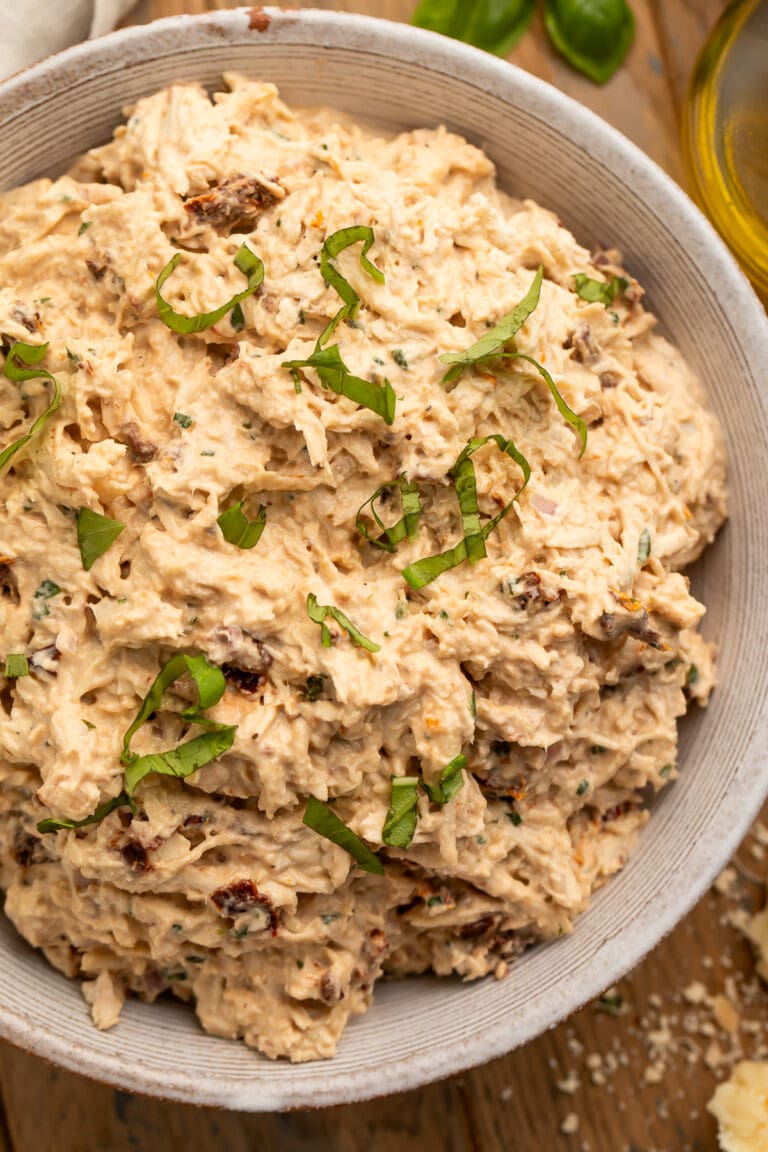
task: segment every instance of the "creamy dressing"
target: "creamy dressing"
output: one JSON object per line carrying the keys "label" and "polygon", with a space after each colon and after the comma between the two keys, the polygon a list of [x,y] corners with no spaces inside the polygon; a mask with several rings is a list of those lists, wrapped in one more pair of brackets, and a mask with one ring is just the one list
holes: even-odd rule
{"label": "creamy dressing", "polygon": [[[328,110],[289,111],[271,86],[231,76],[212,102],[198,86],[177,86],[138,102],[112,142],[83,156],[69,175],[6,193],[0,220],[0,329],[6,342],[51,343],[44,363],[64,387],[62,407],[4,477],[0,527],[2,654],[26,653],[31,674],[5,682],[0,720],[0,873],[6,912],[23,936],[83,987],[97,1027],[112,1026],[128,993],[150,1000],[167,991],[192,1002],[205,1029],[297,1061],[330,1056],[349,1017],[365,1010],[381,974],[501,975],[529,943],[566,934],[596,887],[623,865],[647,816],[643,795],[675,778],[676,722],[691,697],[704,704],[713,683],[712,651],[695,629],[703,613],[680,572],[713,537],[725,514],[725,459],[720,432],[682,355],[659,335],[616,251],[589,253],[547,209],[503,195],[485,154],[441,128],[383,139]],[[226,671],[228,690],[209,716],[238,728],[232,749],[185,780],[150,775],[137,789],[137,815],[123,807],[92,826],[41,835],[35,825],[47,816],[80,821],[122,790],[121,739],[160,668],[177,651],[203,654]],[[453,568],[416,593],[400,570],[461,540],[459,509],[449,471],[471,436],[510,436],[532,466],[531,482],[487,542],[488,558]],[[351,373],[395,389],[394,424],[323,387],[309,368],[296,386],[283,361],[306,359],[341,302],[319,273],[319,253],[328,234],[361,223],[375,230],[371,257],[385,281],[367,275],[353,246],[334,261],[363,301],[357,319],[333,333]],[[459,752],[468,757],[461,790],[441,807],[419,792],[417,832],[409,849],[382,848],[385,878],[363,873],[345,851],[301,823],[307,795],[334,800],[334,812],[374,850],[381,850],[392,776],[419,775],[430,784]],[[438,355],[466,349],[522,299],[539,264],[545,269],[540,303],[516,336],[516,348],[543,363],[589,431],[585,454],[535,368],[518,359],[468,370],[450,391]],[[404,473],[419,486],[423,507],[418,535],[391,554],[367,546],[355,526],[356,511],[380,485]],[[184,315],[212,311],[245,286],[232,260],[244,238],[266,266],[263,286],[242,304],[242,330],[227,317],[200,334],[176,335],[158,318],[154,282],[177,251],[183,257],[162,291]],[[519,490],[520,470],[491,443],[474,454],[480,510],[492,516]],[[42,381],[20,386],[1,380],[0,444],[12,442],[44,403]],[[74,517],[82,506],[127,525],[88,572],[83,569]],[[216,519],[243,496],[250,516],[264,503],[268,525],[252,551],[226,542]],[[305,610],[308,594],[339,609],[381,649],[369,654],[333,623],[330,648]],[[138,753],[173,747],[183,738],[180,720],[163,710],[133,738]],[[610,305],[584,302],[573,289],[575,274],[630,282]],[[183,680],[165,698],[178,713],[195,698]],[[378,507],[388,525],[401,515],[397,496]],[[61,590],[43,601],[34,594],[46,579]]]}

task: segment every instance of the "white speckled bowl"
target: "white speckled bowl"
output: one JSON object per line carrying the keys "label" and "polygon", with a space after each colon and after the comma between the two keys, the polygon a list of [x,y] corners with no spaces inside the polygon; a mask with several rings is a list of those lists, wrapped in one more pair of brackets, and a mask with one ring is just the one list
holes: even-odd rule
{"label": "white speckled bowl", "polygon": [[78,989],[20,941],[8,923],[0,923],[0,1034],[19,1045],[73,1069],[130,1089],[198,1103],[257,1110],[337,1103],[409,1088],[507,1052],[553,1025],[625,973],[677,923],[720,870],[746,831],[767,789],[768,603],[763,583],[768,557],[768,419],[768,323],[752,291],[716,234],[682,192],[645,156],[602,121],[546,84],[488,55],[431,34],[371,19],[313,11],[269,11],[267,31],[252,29],[246,10],[164,20],[76,47],[0,85],[0,187],[59,171],[81,151],[107,139],[125,104],[174,80],[198,80],[214,87],[223,70],[236,70],[277,82],[289,103],[329,103],[395,128],[443,123],[487,148],[505,188],[551,206],[584,243],[615,242],[648,291],[650,305],[704,379],[709,395],[727,431],[731,458],[731,521],[700,567],[698,591],[708,605],[707,632],[721,644],[720,682],[708,711],[688,719],[682,732],[681,779],[664,793],[627,869],[600,892],[569,938],[527,952],[504,983],[417,979],[379,986],[371,1012],[351,1024],[332,1062],[295,1065],[269,1063],[243,1046],[204,1035],[191,1010],[172,1003],[128,1004],[118,1028],[103,1034],[93,1028]]}

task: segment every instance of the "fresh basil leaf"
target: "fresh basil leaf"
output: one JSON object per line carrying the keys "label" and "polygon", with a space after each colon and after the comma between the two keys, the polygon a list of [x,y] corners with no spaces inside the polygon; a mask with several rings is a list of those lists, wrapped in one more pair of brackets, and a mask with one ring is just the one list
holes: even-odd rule
{"label": "fresh basil leaf", "polygon": [[74,829],[98,823],[113,811],[120,807],[128,805],[135,814],[137,808],[129,795],[122,791],[119,795],[106,802],[98,808],[90,816],[78,821],[72,821],[64,819],[47,818],[37,823],[37,830],[43,834],[65,829]]}
{"label": "fresh basil leaf", "polygon": [[545,27],[554,46],[574,68],[582,72],[599,85],[606,83],[622,63],[634,38],[635,22],[633,13],[626,0],[546,0],[544,11]]}
{"label": "fresh basil leaf", "polygon": [[9,653],[6,657],[4,669],[4,674],[7,679],[23,677],[29,674],[29,669],[28,660],[25,654],[21,653]]}
{"label": "fresh basil leaf", "polygon": [[382,832],[382,839],[384,844],[403,849],[407,849],[410,845],[416,830],[419,778],[415,776],[391,777],[391,791],[389,808]]}
{"label": "fresh basil leaf", "polygon": [[575,291],[579,297],[590,303],[601,303],[608,307],[612,304],[617,295],[625,290],[630,283],[626,278],[614,276],[610,281],[598,281],[582,273],[572,275]]}
{"label": "fresh basil leaf", "polygon": [[372,653],[380,652],[380,646],[363,635],[339,609],[332,605],[325,606],[319,605],[316,596],[310,592],[307,598],[307,612],[310,619],[321,626],[321,641],[324,647],[331,647],[331,633],[324,621],[329,616],[334,619],[348,635],[354,643]]}
{"label": "fresh basil leaf", "polygon": [[244,242],[239,248],[234,259],[234,265],[247,277],[247,288],[234,296],[225,304],[213,311],[192,316],[185,316],[176,312],[162,296],[161,291],[165,283],[181,261],[182,253],[176,253],[158,276],[155,287],[155,297],[159,318],[173,331],[180,334],[189,334],[201,332],[213,326],[259,288],[264,278],[264,266],[261,260]]}
{"label": "fresh basil leaf", "polygon": [[29,365],[37,365],[44,357],[49,347],[48,343],[40,345],[32,345],[17,341],[11,347],[5,360],[4,375],[15,383],[39,378],[49,380],[51,387],[51,399],[49,405],[33,422],[29,431],[8,445],[0,454],[0,474],[8,466],[15,455],[29,444],[43,429],[52,415],[60,406],[62,397],[61,386],[54,376],[46,370],[38,368],[30,368]]}
{"label": "fresh basil leaf", "polygon": [[303,821],[305,825],[343,849],[350,855],[364,871],[383,876],[385,872],[380,860],[366,844],[350,829],[344,824],[328,805],[310,795],[307,800]]}
{"label": "fresh basil leaf", "polygon": [[253,521],[249,521],[243,511],[244,500],[240,500],[219,515],[217,522],[226,541],[244,550],[251,549],[258,543],[266,525],[266,509],[265,505],[260,505],[256,517]]}
{"label": "fresh basil leaf", "polygon": [[642,567],[646,563],[650,556],[652,543],[650,530],[646,527],[641,534],[639,539],[637,557],[638,564]]}
{"label": "fresh basil leaf", "polygon": [[176,748],[132,759],[124,768],[127,794],[132,795],[139,783],[150,773],[185,778],[227,751],[233,744],[237,726],[218,724],[203,717],[188,715],[190,722],[202,724],[210,730],[182,744]]}
{"label": "fresh basil leaf", "polygon": [[396,404],[395,392],[387,379],[382,385],[352,375],[341,357],[339,346],[335,344],[327,348],[320,348],[319,343],[311,356],[304,360],[283,362],[283,366],[291,371],[295,383],[300,383],[297,370],[309,367],[315,370],[323,387],[339,395],[344,395],[358,404],[376,413],[390,426],[394,421]]}
{"label": "fresh basil leaf", "polygon": [[384,275],[378,267],[368,260],[367,254],[376,239],[372,227],[360,225],[341,229],[326,238],[321,251],[320,262],[320,271],[326,284],[334,289],[343,301],[343,306],[325,328],[318,339],[317,348],[322,348],[328,341],[338,325],[343,320],[353,320],[359,315],[360,297],[349,283],[339,272],[331,261],[347,248],[362,241],[360,260],[362,268],[377,282],[381,284],[385,282]]}
{"label": "fresh basil leaf", "polygon": [[543,266],[540,264],[527,293],[517,306],[471,346],[462,352],[442,354],[439,358],[442,363],[451,365],[441,382],[445,384],[455,383],[462,375],[466,367],[485,363],[497,357],[507,344],[516,334],[538,305],[543,278]]}
{"label": "fresh basil leaf", "polygon": [[[422,509],[417,487],[401,475],[395,480],[382,484],[359,508],[356,517],[356,527],[366,541],[373,546],[391,553],[395,552],[398,545],[405,539],[412,541],[416,536]],[[399,491],[401,496],[403,516],[393,526],[386,527],[376,510],[375,503],[383,493],[395,489]],[[380,533],[376,538],[371,536],[368,524],[362,515],[367,506]]]}
{"label": "fresh basil leaf", "polygon": [[[401,574],[411,587],[418,590],[445,572],[467,560],[472,564],[485,555],[485,542],[490,534],[507,515],[529,482],[531,472],[528,462],[512,441],[498,434],[471,439],[462,451],[449,473],[454,479],[457,475],[463,484],[459,496],[464,532],[472,532],[449,550],[417,561],[402,570]],[[501,452],[511,458],[523,472],[523,483],[513,497],[497,514],[482,525],[476,507],[476,486],[474,482],[474,468],[469,457],[480,448],[491,441],[495,443]],[[468,466],[472,468],[472,481],[468,480]]]}
{"label": "fresh basil leaf", "polygon": [[464,784],[463,770],[466,766],[467,762],[465,754],[460,754],[442,768],[437,785],[429,785],[422,781],[422,787],[427,794],[431,802],[443,806],[460,791]]}
{"label": "fresh basil leaf", "polygon": [[77,233],[78,237],[84,234],[92,225],[93,221],[83,221],[80,225]]}
{"label": "fresh basil leaf", "polygon": [[125,528],[125,524],[95,512],[87,508],[83,507],[78,510],[77,521],[77,538],[83,566],[86,571],[90,570],[97,559],[106,552]]}
{"label": "fresh basil leaf", "polygon": [[130,750],[131,740],[140,727],[160,708],[165,691],[177,680],[187,672],[191,675],[197,688],[200,711],[214,706],[221,698],[226,688],[226,681],[220,669],[209,663],[204,654],[193,657],[180,654],[170,659],[163,667],[151,686],[134,720],[123,737],[122,765],[127,765],[137,758]]}
{"label": "fresh basil leaf", "polygon": [[412,17],[411,24],[449,36],[501,56],[505,56],[519,40],[529,25],[535,6],[535,0],[429,0],[422,0]]}

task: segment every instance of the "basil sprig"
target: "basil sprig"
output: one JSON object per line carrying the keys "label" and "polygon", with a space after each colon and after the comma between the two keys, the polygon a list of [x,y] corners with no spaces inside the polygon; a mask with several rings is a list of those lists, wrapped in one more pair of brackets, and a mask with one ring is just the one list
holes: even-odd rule
{"label": "basil sprig", "polygon": [[251,549],[257,544],[263,533],[266,523],[266,506],[260,505],[255,520],[249,520],[243,511],[244,499],[232,505],[219,515],[217,522],[226,541],[242,549]]}
{"label": "basil sprig", "polygon": [[319,336],[313,353],[307,359],[282,362],[291,373],[298,392],[300,388],[299,369],[314,368],[323,387],[347,398],[377,414],[390,426],[394,421],[396,404],[395,392],[386,378],[383,385],[352,375],[343,360],[337,343],[326,348],[326,344],[342,320],[353,320],[357,317],[361,301],[359,296],[331,261],[352,244],[363,242],[359,261],[366,273],[379,283],[384,283],[384,275],[366,256],[375,239],[373,229],[368,226],[355,226],[339,230],[326,238],[321,251],[320,268],[324,281],[337,292],[344,303]]}
{"label": "basil sprig", "polygon": [[[366,541],[373,546],[393,554],[404,539],[413,540],[417,534],[422,508],[417,487],[402,474],[397,479],[383,483],[360,507],[356,515],[356,527]],[[399,490],[401,497],[403,516],[393,525],[387,528],[376,510],[376,502],[385,491]],[[377,537],[371,535],[368,523],[363,516],[363,511],[370,506],[371,515],[380,533]]]}
{"label": "basil sprig", "polygon": [[442,354],[439,358],[441,362],[451,366],[442,379],[443,385],[458,382],[466,367],[482,365],[498,357],[508,343],[517,333],[527,318],[533,313],[539,302],[543,276],[543,268],[540,264],[527,293],[514,309],[506,315],[477,341],[468,348],[461,352]]}
{"label": "basil sprig", "polygon": [[466,766],[467,762],[465,754],[459,754],[442,768],[437,785],[429,785],[422,781],[422,785],[431,802],[442,806],[454,797],[463,787],[464,781],[462,771]]}
{"label": "basil sprig", "polygon": [[51,384],[51,397],[49,405],[33,422],[28,432],[15,440],[0,453],[0,474],[8,466],[13,458],[40,433],[61,403],[62,395],[60,384],[52,374],[44,369],[36,367],[45,356],[49,346],[47,342],[41,345],[32,345],[18,341],[13,343],[6,357],[3,371],[6,378],[17,383],[35,379],[47,379]]}
{"label": "basil sprig", "polygon": [[421,0],[410,21],[420,27],[452,37],[504,57],[519,40],[529,25],[535,6],[534,0],[473,0]]}
{"label": "basil sprig", "polygon": [[[237,251],[233,263],[247,278],[247,288],[241,292],[236,294],[226,303],[213,311],[192,316],[185,316],[175,311],[163,297],[160,290],[181,261],[182,253],[176,253],[158,276],[155,287],[155,297],[158,314],[163,323],[173,331],[180,334],[189,334],[201,332],[213,326],[226,316],[228,312],[240,307],[242,301],[256,292],[264,279],[264,266],[262,260],[243,242]],[[242,309],[237,317],[233,316],[233,320],[242,317]]]}
{"label": "basil sprig", "polygon": [[607,307],[611,305],[618,294],[624,291],[630,283],[626,278],[614,276],[610,281],[599,281],[592,278],[583,273],[577,273],[572,277],[577,295],[586,301],[592,303],[602,303]]}
{"label": "basil sprig", "polygon": [[321,626],[321,642],[324,647],[330,647],[332,642],[331,633],[325,621],[328,616],[335,620],[347,634],[354,643],[372,653],[380,652],[380,646],[363,635],[342,611],[331,605],[324,606],[319,604],[315,595],[310,593],[307,598],[307,612],[310,619]]}
{"label": "basil sprig", "polygon": [[[417,561],[403,569],[401,574],[411,587],[418,590],[442,574],[467,560],[471,565],[486,555],[485,541],[509,512],[522,493],[530,479],[530,467],[525,457],[518,450],[512,440],[497,434],[489,436],[471,439],[462,451],[449,473],[455,484],[461,512],[464,537],[457,545],[443,552]],[[482,524],[477,501],[477,493],[474,466],[470,458],[477,450],[489,442],[494,442],[501,452],[510,457],[523,472],[523,483],[508,503],[493,517]]]}
{"label": "basil sprig", "polygon": [[582,72],[599,85],[606,83],[622,63],[634,38],[635,24],[633,13],[626,0],[546,0],[544,11],[545,27],[555,47],[573,67]]}
{"label": "basil sprig", "polygon": [[77,540],[84,569],[88,571],[99,557],[105,553],[125,528],[125,524],[84,507],[78,510],[77,521]]}
{"label": "basil sprig", "polygon": [[22,653],[10,653],[6,656],[4,668],[4,676],[8,679],[19,678],[29,674],[29,666],[27,656]]}
{"label": "basil sprig", "polygon": [[415,776],[396,777],[392,776],[391,781],[390,805],[382,831],[382,839],[384,844],[404,849],[410,846],[416,831],[419,778]]}
{"label": "basil sprig", "polygon": [[91,815],[81,820],[75,821],[65,819],[47,818],[37,823],[37,830],[43,834],[65,829],[75,829],[98,823],[116,809],[123,806],[128,805],[135,814],[137,810],[135,804],[129,795],[124,791],[97,808]]}
{"label": "basil sprig", "polygon": [[[220,669],[209,663],[204,655],[195,656],[177,655],[166,663],[151,686],[133,722],[125,733],[121,758],[125,770],[126,790],[130,797],[142,779],[151,773],[185,778],[232,747],[237,726],[219,724],[202,715],[203,711],[213,706],[221,699],[226,687],[224,676]],[[185,742],[177,748],[158,753],[139,756],[130,749],[131,740],[140,727],[160,708],[165,691],[186,672],[190,674],[196,686],[198,695],[198,707],[185,710],[181,714],[182,719],[209,729],[204,734]]]}
{"label": "basil sprig", "polygon": [[363,840],[344,824],[328,805],[310,795],[307,800],[303,821],[305,825],[343,849],[351,856],[364,871],[384,876],[384,869],[379,859]]}

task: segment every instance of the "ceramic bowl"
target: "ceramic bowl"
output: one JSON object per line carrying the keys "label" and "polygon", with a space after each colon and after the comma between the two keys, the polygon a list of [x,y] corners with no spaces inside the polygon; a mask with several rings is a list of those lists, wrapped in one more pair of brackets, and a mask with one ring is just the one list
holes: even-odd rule
{"label": "ceramic bowl", "polygon": [[79,991],[22,942],[8,923],[0,923],[0,1035],[67,1067],[129,1089],[202,1104],[257,1110],[338,1103],[406,1089],[500,1055],[552,1026],[623,975],[679,921],[729,858],[754,817],[765,792],[768,700],[768,598],[764,592],[768,556],[768,328],[765,314],[721,241],[685,195],[647,157],[594,115],[544,83],[504,62],[428,32],[366,18],[320,12],[256,9],[170,19],[120,32],[71,49],[0,85],[0,187],[59,172],[80,152],[108,138],[125,105],[176,80],[196,80],[214,88],[226,69],[276,82],[290,104],[330,104],[394,130],[442,123],[488,149],[504,189],[552,207],[583,244],[615,243],[647,290],[650,306],[699,373],[726,431],[730,453],[730,522],[699,568],[696,591],[709,607],[705,632],[720,645],[719,684],[708,710],[688,717],[681,730],[681,778],[663,793],[628,867],[599,893],[571,936],[526,953],[503,982],[419,978],[380,985],[370,1012],[351,1023],[333,1061],[300,1065],[271,1063],[243,1046],[204,1035],[190,1009],[174,1003],[129,1003],[117,1028],[102,1034],[93,1028]]}

